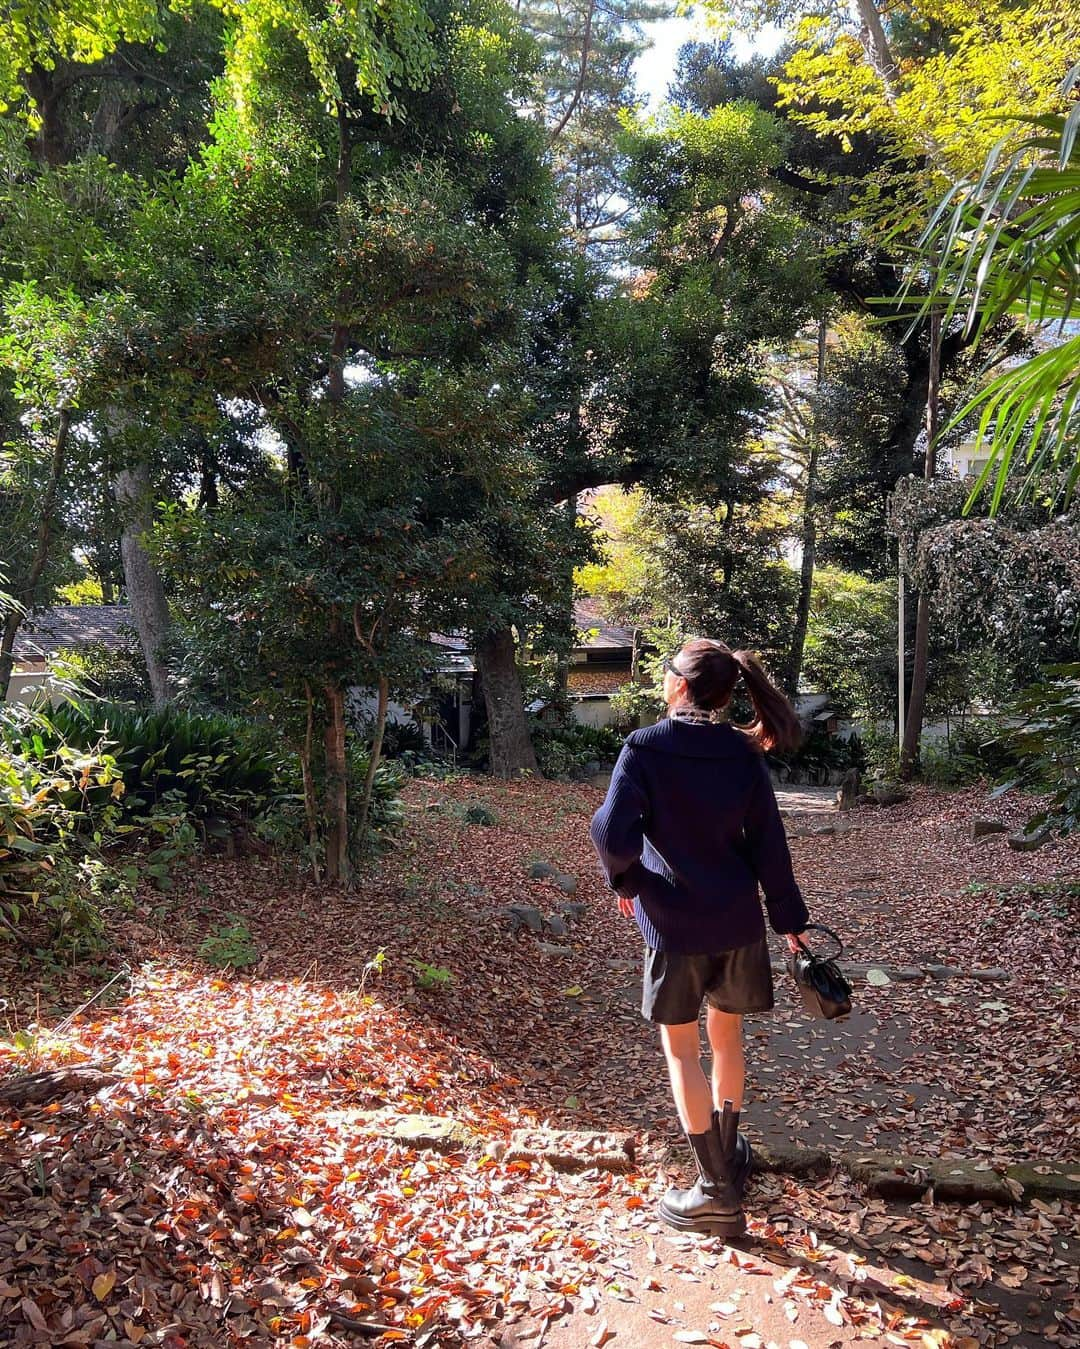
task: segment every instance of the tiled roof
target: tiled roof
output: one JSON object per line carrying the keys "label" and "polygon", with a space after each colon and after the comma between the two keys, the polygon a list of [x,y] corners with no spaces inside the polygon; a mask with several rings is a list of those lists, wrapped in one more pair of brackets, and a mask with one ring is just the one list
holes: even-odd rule
{"label": "tiled roof", "polygon": [[633,647],[633,632],[631,628],[608,623],[601,617],[599,603],[595,600],[588,598],[575,602],[574,619],[577,629],[589,634],[581,646],[588,649],[628,649]]}
{"label": "tiled roof", "polygon": [[121,646],[129,638],[126,630],[132,627],[131,610],[126,604],[108,605],[62,605],[32,613],[19,628],[14,647],[15,661],[36,661],[49,658],[61,649],[76,648],[97,642],[112,649]]}
{"label": "tiled roof", "polygon": [[625,668],[614,670],[592,670],[587,669],[573,669],[568,672],[567,681],[568,693],[577,695],[610,694],[629,682],[629,670]]}

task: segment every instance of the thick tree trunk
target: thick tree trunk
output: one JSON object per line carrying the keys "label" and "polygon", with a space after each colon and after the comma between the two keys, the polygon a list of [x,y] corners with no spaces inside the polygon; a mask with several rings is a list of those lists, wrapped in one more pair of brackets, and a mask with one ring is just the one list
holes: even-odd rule
{"label": "thick tree trunk", "polygon": [[368,823],[376,773],[380,762],[383,741],[387,718],[389,697],[389,685],[386,676],[380,675],[378,679],[378,697],[376,719],[369,761],[364,783],[359,822],[359,836],[362,846],[366,847]]}
{"label": "thick tree trunk", "polygon": [[[900,758],[900,775],[902,780],[910,780],[918,764],[927,692],[929,633],[929,603],[924,590],[918,596],[912,679]],[[929,373],[927,403],[927,449],[924,474],[927,480],[934,478],[936,466],[936,440],[938,432],[941,355],[941,315],[936,311],[931,315]]]}
{"label": "thick tree trunk", "polygon": [[506,779],[516,778],[524,772],[536,772],[538,767],[525,716],[523,688],[515,660],[515,643],[513,633],[508,625],[489,631],[477,644],[477,663],[481,678],[488,719],[492,775]]}
{"label": "thick tree trunk", "polygon": [[[23,606],[6,615],[0,640],[0,701],[6,700],[13,668],[13,651],[15,638],[25,611],[39,601],[38,588],[48,563],[54,532],[56,502],[66,459],[66,452],[71,416],[66,408],[60,412],[45,491],[39,504],[35,551],[29,572],[18,587],[15,597]],[[5,578],[13,582],[15,578]]]}
{"label": "thick tree trunk", "polygon": [[163,707],[171,701],[173,691],[167,665],[162,654],[170,623],[169,610],[162,580],[143,543],[153,524],[149,470],[143,463],[133,468],[119,470],[115,480],[115,494],[124,516],[121,538],[121,552],[127,597],[146,666],[155,706]]}
{"label": "thick tree trunk", "polygon": [[326,825],[326,874],[329,881],[348,882],[350,878],[348,839],[348,804],[344,690],[339,687],[327,685],[324,690],[327,719],[324,740]]}

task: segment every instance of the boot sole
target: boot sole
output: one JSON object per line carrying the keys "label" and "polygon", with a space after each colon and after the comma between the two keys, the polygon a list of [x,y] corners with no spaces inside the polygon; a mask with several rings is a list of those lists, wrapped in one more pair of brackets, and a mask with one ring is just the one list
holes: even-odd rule
{"label": "boot sole", "polygon": [[727,1237],[737,1237],[746,1233],[745,1216],[741,1213],[710,1218],[688,1218],[668,1212],[662,1203],[658,1205],[657,1212],[661,1220],[676,1230],[707,1235],[719,1235]]}

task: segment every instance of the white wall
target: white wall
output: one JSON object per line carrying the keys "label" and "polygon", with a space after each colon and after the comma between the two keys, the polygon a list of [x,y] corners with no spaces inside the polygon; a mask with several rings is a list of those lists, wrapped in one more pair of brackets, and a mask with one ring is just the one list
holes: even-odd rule
{"label": "white wall", "polygon": [[575,699],[572,703],[572,711],[575,722],[580,725],[596,728],[602,728],[612,725],[614,720],[610,705],[610,700],[605,697],[595,697],[587,699]]}

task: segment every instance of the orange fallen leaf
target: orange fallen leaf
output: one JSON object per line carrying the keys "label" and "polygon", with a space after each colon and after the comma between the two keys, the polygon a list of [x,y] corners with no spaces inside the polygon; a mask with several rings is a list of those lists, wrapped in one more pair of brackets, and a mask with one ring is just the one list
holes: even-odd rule
{"label": "orange fallen leaf", "polygon": [[97,1276],[92,1282],[92,1291],[95,1298],[99,1301],[104,1301],[112,1290],[116,1282],[116,1270],[109,1270]]}

